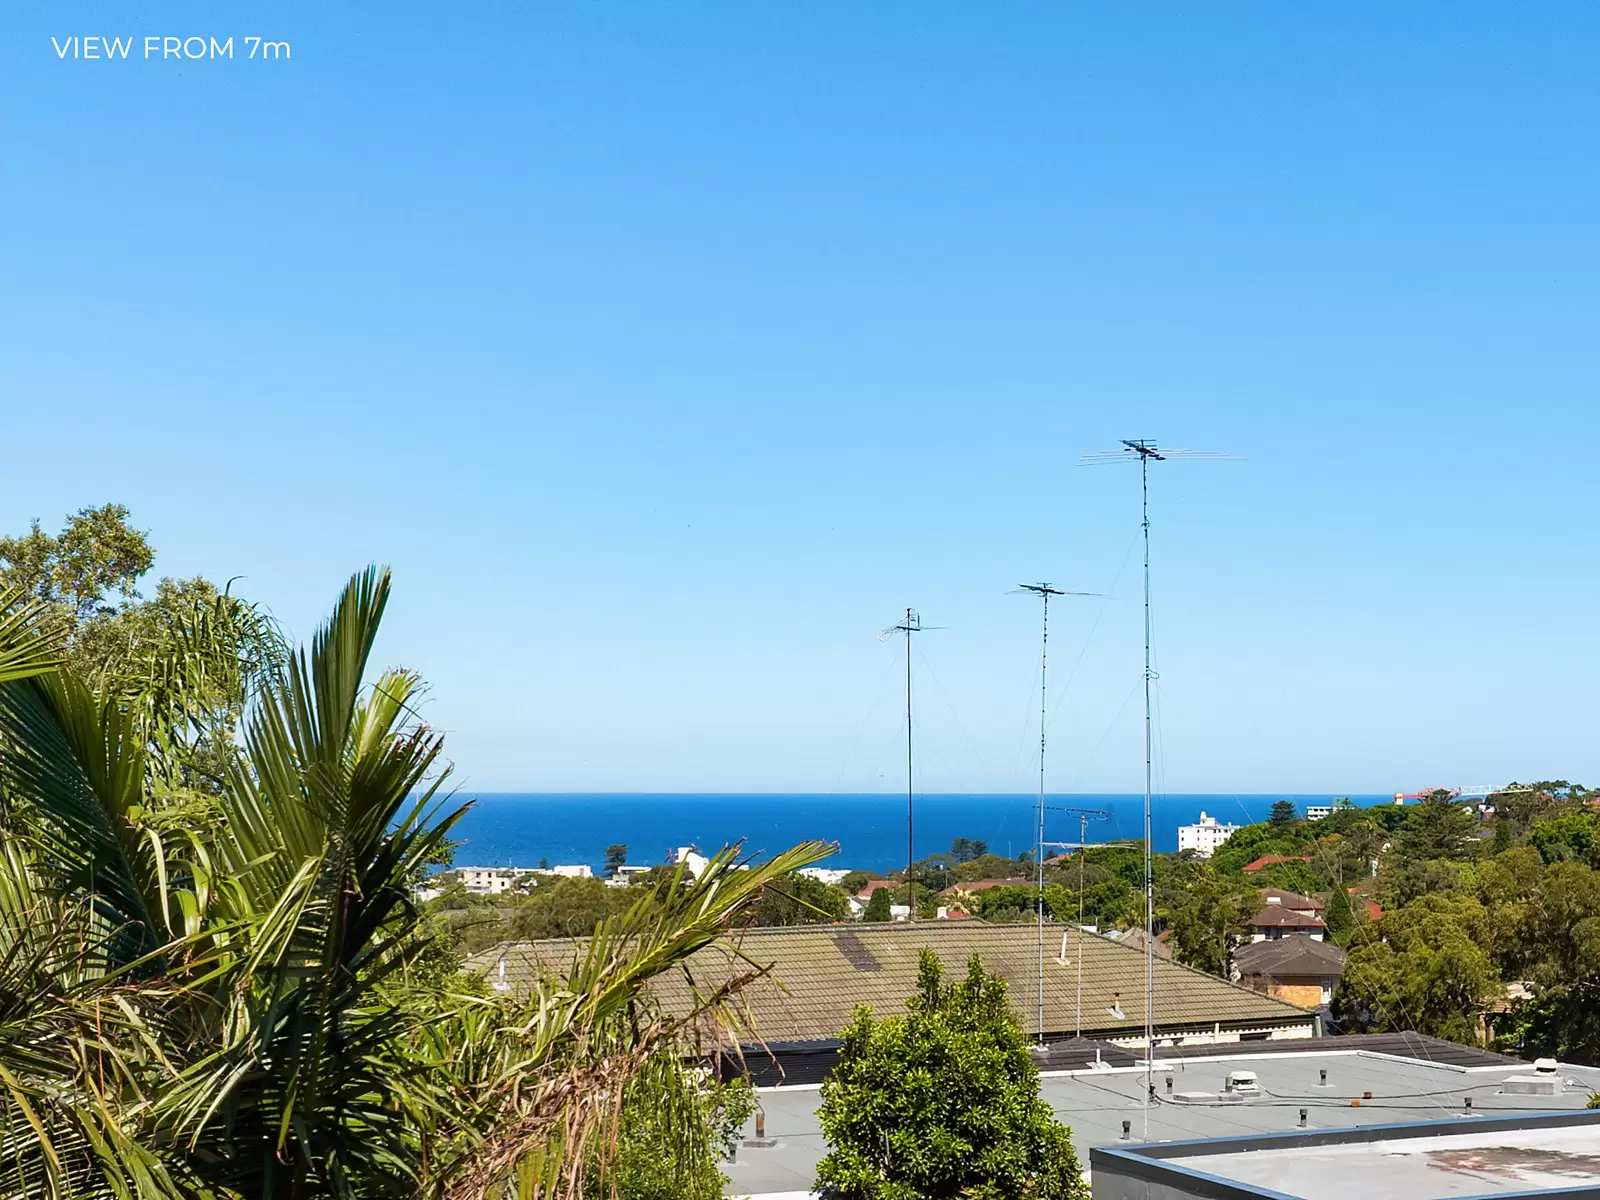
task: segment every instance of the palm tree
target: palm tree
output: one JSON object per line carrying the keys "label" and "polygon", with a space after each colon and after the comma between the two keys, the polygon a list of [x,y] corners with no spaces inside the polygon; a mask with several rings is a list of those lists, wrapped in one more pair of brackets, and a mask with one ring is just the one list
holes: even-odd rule
{"label": "palm tree", "polygon": [[[828,852],[814,842],[747,870],[728,851],[697,881],[673,878],[598,930],[566,978],[542,980],[522,1003],[457,993],[415,969],[439,935],[414,905],[411,892],[464,810],[450,804],[441,737],[415,715],[420,679],[406,670],[370,674],[370,656],[390,592],[389,574],[372,568],[355,576],[307,651],[284,652],[269,624],[240,607],[202,613],[139,669],[88,685],[58,666],[60,639],[19,598],[5,598],[0,632],[0,988],[0,1196],[340,1197],[580,1195],[615,1150],[608,1137],[630,1082],[679,1071],[683,1052],[738,1040],[740,980],[700,996],[690,1012],[666,1014],[650,998],[649,980],[719,938],[765,883]],[[241,739],[219,738],[204,717],[230,689],[249,698]],[[182,750],[196,741],[210,735],[216,777],[198,790]],[[196,824],[172,820],[173,809],[199,795],[207,804]]]}

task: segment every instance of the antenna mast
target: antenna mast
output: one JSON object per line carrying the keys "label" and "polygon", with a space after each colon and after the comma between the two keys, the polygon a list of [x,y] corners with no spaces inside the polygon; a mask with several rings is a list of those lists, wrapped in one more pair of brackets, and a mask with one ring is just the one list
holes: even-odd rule
{"label": "antenna mast", "polygon": [[1079,861],[1078,915],[1077,930],[1079,945],[1076,957],[1076,1038],[1082,1039],[1082,968],[1084,937],[1084,908],[1085,852],[1090,845],[1086,840],[1088,820],[1092,818],[1106,818],[1110,815],[1108,811],[1082,808],[1056,808],[1051,810],[1079,815],[1080,822],[1080,840],[1076,843],[1046,843],[1052,846],[1077,849]]}
{"label": "antenna mast", "polygon": [[1037,1035],[1039,1048],[1044,1047],[1044,940],[1043,863],[1045,850],[1047,691],[1048,604],[1051,596],[1102,596],[1098,593],[1075,592],[1059,589],[1046,582],[1019,585],[1011,594],[1034,595],[1042,599],[1041,654],[1040,759],[1036,819],[1035,859],[1036,875],[1036,917],[1038,962],[1037,989]]}
{"label": "antenna mast", "polygon": [[1152,819],[1153,741],[1151,682],[1158,677],[1152,669],[1151,654],[1150,525],[1148,511],[1148,467],[1151,461],[1165,461],[1169,459],[1221,459],[1229,456],[1202,451],[1164,449],[1148,439],[1123,439],[1121,450],[1089,456],[1083,461],[1087,464],[1127,461],[1130,455],[1137,457],[1141,470],[1144,614],[1145,783],[1144,796],[1145,968],[1145,1092],[1143,1100],[1143,1139],[1149,1140],[1149,1106],[1155,1095],[1153,1072],[1155,1051],[1153,1005],[1154,992],[1153,867]]}
{"label": "antenna mast", "polygon": [[886,641],[891,634],[900,633],[904,634],[906,657],[906,710],[907,754],[907,854],[908,922],[915,920],[915,899],[912,872],[914,861],[914,826],[912,688],[912,666],[911,643],[913,634],[936,628],[924,626],[917,611],[908,607],[902,621],[885,629],[879,636],[879,641]]}

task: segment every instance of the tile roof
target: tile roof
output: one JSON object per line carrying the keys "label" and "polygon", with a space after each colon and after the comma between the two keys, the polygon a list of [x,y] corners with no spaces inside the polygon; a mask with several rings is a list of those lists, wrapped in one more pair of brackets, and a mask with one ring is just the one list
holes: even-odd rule
{"label": "tile roof", "polygon": [[1280,888],[1267,887],[1259,889],[1264,903],[1280,905],[1285,908],[1305,912],[1321,911],[1324,906],[1314,898]]}
{"label": "tile roof", "polygon": [[1294,928],[1325,929],[1326,925],[1322,918],[1314,913],[1298,911],[1277,905],[1269,905],[1245,922],[1247,926],[1254,928]]}
{"label": "tile roof", "polygon": [[1020,887],[1033,886],[1036,881],[1021,877],[1017,878],[992,878],[957,882],[944,889],[940,894],[945,895],[960,892],[972,893],[999,887]]}
{"label": "tile roof", "polygon": [[1265,855],[1242,867],[1243,872],[1253,872],[1275,864],[1287,862],[1310,862],[1310,857],[1304,856]]}
{"label": "tile roof", "polygon": [[1346,959],[1345,952],[1336,946],[1308,936],[1294,935],[1277,940],[1252,943],[1239,947],[1233,954],[1234,964],[1242,975],[1263,975],[1281,979],[1294,976],[1341,976]]}
{"label": "tile roof", "polygon": [[873,893],[883,888],[894,889],[901,885],[891,880],[873,879],[865,883],[856,893],[856,897],[862,899],[870,898]]}
{"label": "tile roof", "polygon": [[[914,989],[920,949],[931,948],[951,972],[961,971],[972,954],[1009,981],[1011,1003],[1025,1029],[1035,1027],[1038,980],[1038,942],[1034,924],[992,925],[973,920],[748,929],[733,938],[747,959],[772,971],[741,993],[756,1034],[769,1042],[836,1038],[858,1005],[869,1005],[880,1015],[900,1013]],[[1084,1030],[1122,1036],[1143,1032],[1144,954],[1114,941],[1058,924],[1045,927],[1045,1022],[1047,1033],[1075,1029],[1078,956],[1082,956]],[[1202,972],[1156,958],[1154,1019],[1158,1028],[1215,1024],[1303,1025],[1306,1014],[1292,1006]],[[495,978],[503,955],[506,981],[515,991],[524,989],[541,970],[564,972],[581,945],[571,939],[504,944],[468,957],[467,968]],[[662,974],[650,986],[668,1011],[685,1011],[694,986],[703,992],[750,967],[725,946],[712,946],[693,955],[684,970]]]}

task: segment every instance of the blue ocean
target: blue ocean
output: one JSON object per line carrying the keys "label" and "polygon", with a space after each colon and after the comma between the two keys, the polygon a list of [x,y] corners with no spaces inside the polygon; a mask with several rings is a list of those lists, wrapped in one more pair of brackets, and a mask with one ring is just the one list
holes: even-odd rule
{"label": "blue ocean", "polygon": [[[457,797],[473,804],[453,835],[464,843],[455,856],[459,865],[535,866],[544,858],[552,864],[588,863],[599,870],[608,844],[626,843],[629,863],[648,865],[663,862],[671,848],[693,844],[704,852],[742,841],[747,852],[766,856],[812,838],[838,843],[839,853],[822,865],[879,872],[905,866],[907,801],[903,794],[579,794],[489,793]],[[992,852],[1012,856],[1032,846],[1036,796],[1020,794],[918,794],[915,804],[915,856],[946,852],[956,837],[984,840]],[[1291,799],[1303,815],[1306,806],[1331,803],[1329,795],[1157,795],[1151,807],[1156,849],[1175,852],[1178,825],[1195,823],[1202,811],[1224,823],[1247,824],[1265,820],[1274,800]],[[1142,795],[1074,795],[1048,796],[1047,806],[1099,809],[1110,815],[1088,823],[1089,842],[1142,838]],[[1071,813],[1047,812],[1046,841],[1078,841],[1079,820]],[[1350,796],[1360,806],[1392,802],[1392,796]]]}

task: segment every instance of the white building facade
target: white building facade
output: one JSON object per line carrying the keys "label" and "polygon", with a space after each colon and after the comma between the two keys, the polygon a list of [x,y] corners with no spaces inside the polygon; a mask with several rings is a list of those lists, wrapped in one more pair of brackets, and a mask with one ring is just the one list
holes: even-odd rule
{"label": "white building facade", "polygon": [[1208,858],[1241,827],[1234,824],[1224,824],[1202,811],[1198,823],[1178,827],[1178,852],[1193,851],[1199,858]]}

